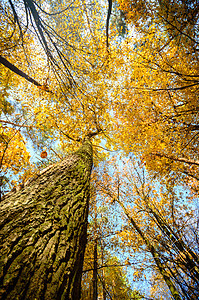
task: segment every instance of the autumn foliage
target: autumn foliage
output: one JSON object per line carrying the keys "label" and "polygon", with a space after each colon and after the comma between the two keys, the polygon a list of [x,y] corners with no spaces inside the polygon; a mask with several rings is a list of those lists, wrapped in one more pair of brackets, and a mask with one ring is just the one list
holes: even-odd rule
{"label": "autumn foliage", "polygon": [[[116,253],[123,251],[128,272],[132,281],[147,280],[147,274],[153,284],[148,293],[152,298],[159,294],[164,300],[169,294],[176,299],[196,299],[199,293],[198,278],[198,215],[196,211],[199,188],[198,184],[199,176],[198,144],[199,122],[198,88],[199,84],[199,25],[198,1],[167,1],[119,0],[113,3],[109,32],[109,45],[107,49],[105,29],[107,10],[107,2],[69,1],[43,1],[21,0],[19,1],[0,1],[1,22],[0,55],[11,64],[0,64],[1,81],[0,86],[0,178],[1,196],[14,186],[25,181],[40,169],[62,159],[71,151],[76,151],[86,136],[92,137],[94,152],[94,166],[93,179],[98,207],[106,207],[104,214],[117,216],[121,225],[109,239],[98,231],[98,239],[109,241],[105,253],[107,265],[114,263],[120,264],[120,259],[111,254],[111,242]],[[99,287],[101,295],[113,276],[126,296],[132,294],[131,290],[125,293],[124,289],[129,288],[128,280],[121,282],[121,274],[107,267],[107,271],[98,271],[106,282]],[[85,268],[93,268],[89,263],[89,255],[93,256],[94,236],[89,241],[85,261]],[[84,274],[83,291],[84,297],[88,297],[92,274]],[[102,247],[98,244],[98,259],[102,264]],[[120,289],[112,286],[112,297]],[[91,229],[96,216],[91,213]],[[102,226],[104,233],[108,234],[106,226]],[[106,222],[104,218],[98,216],[102,223]],[[133,265],[133,259],[137,259],[137,264]],[[138,262],[141,256],[143,264]],[[193,269],[187,268],[190,263]],[[142,296],[139,292],[136,299]],[[157,278],[159,287],[155,282]]]}

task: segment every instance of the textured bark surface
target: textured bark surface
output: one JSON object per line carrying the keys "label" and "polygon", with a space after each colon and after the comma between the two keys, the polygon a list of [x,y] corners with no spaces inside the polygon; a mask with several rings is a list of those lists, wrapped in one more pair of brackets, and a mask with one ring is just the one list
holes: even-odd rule
{"label": "textured bark surface", "polygon": [[80,286],[84,252],[86,243],[86,239],[89,193],[90,185],[90,176],[92,165],[92,147],[91,143],[88,139],[77,152],[69,156],[63,161],[45,169],[20,191],[8,193],[1,203],[0,216],[0,299],[35,299],[47,299],[51,300],[56,299],[71,299],[76,300],[80,299]]}

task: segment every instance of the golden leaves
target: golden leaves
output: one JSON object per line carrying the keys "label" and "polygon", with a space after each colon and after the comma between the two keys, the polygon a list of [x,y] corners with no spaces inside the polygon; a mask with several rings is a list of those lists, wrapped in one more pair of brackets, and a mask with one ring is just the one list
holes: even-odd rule
{"label": "golden leaves", "polygon": [[26,148],[24,139],[23,138],[19,131],[9,128],[5,128],[1,127],[0,136],[0,166],[3,172],[7,173],[10,169],[15,175],[23,169],[25,165],[29,164],[30,155]]}
{"label": "golden leaves", "polygon": [[[120,78],[116,89],[112,93],[115,120],[114,127],[115,140],[119,143],[126,153],[132,152],[142,157],[148,169],[163,174],[173,171],[177,172],[183,170],[183,164],[164,157],[164,153],[166,157],[182,157],[186,159],[195,157],[198,152],[197,135],[197,131],[191,129],[193,124],[198,124],[197,86],[198,62],[194,54],[190,54],[190,44],[185,47],[179,47],[175,40],[172,39],[156,25],[153,24],[148,27],[144,35],[135,35],[133,42],[131,37],[127,38],[115,59],[115,69],[114,76]],[[156,157],[152,154],[156,152],[161,153],[161,157]]]}

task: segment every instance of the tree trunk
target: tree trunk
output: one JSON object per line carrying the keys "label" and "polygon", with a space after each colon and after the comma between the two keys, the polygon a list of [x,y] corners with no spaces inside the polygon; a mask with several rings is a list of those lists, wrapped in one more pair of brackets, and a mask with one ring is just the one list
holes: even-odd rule
{"label": "tree trunk", "polygon": [[11,192],[6,195],[1,203],[0,220],[0,283],[1,287],[0,292],[0,299],[21,299],[36,300],[71,299],[76,300],[80,299],[80,289],[83,260],[86,242],[88,207],[90,183],[90,176],[92,165],[92,144],[87,138],[78,151],[71,155],[61,162],[46,168],[21,190],[17,192]]}
{"label": "tree trunk", "polygon": [[94,206],[95,212],[95,218],[94,223],[95,221],[94,228],[94,254],[93,271],[93,295],[92,300],[97,300],[98,298],[98,283],[97,276],[98,258],[97,248],[98,244],[97,226],[97,215],[96,198],[95,200],[95,208]]}
{"label": "tree trunk", "polygon": [[123,210],[128,219],[130,220],[131,224],[133,227],[138,233],[144,242],[146,246],[150,252],[153,257],[154,260],[159,271],[168,287],[173,297],[173,299],[177,300],[181,300],[182,299],[175,285],[172,280],[170,275],[167,271],[164,265],[165,264],[162,264],[159,254],[156,250],[156,248],[150,241],[146,236],[139,226],[134,220],[129,213],[129,212],[124,205],[119,199],[115,200],[117,201]]}

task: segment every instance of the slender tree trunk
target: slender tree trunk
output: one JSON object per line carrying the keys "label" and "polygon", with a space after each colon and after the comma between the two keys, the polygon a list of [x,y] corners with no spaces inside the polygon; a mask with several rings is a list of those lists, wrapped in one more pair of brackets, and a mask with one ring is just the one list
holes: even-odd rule
{"label": "slender tree trunk", "polygon": [[105,282],[105,278],[104,280],[105,276],[105,273],[103,268],[102,273],[102,278],[103,292],[103,300],[106,300],[106,295]]}
{"label": "slender tree trunk", "polygon": [[97,237],[94,242],[94,262],[93,277],[93,300],[97,300],[98,298],[98,289],[97,274]]}
{"label": "slender tree trunk", "polygon": [[[103,300],[106,300],[106,291],[105,284],[106,286],[105,281],[105,276],[104,267],[102,270],[102,281],[103,295]],[[101,241],[101,257],[102,265],[104,265],[104,244],[103,246]]]}
{"label": "slender tree trunk", "polygon": [[0,299],[49,300],[59,299],[76,300],[80,299],[80,289],[83,260],[86,242],[88,208],[90,184],[90,176],[92,165],[92,145],[88,138],[79,150],[62,161],[45,169],[20,191],[7,194],[1,203],[0,218],[0,286]]}
{"label": "slender tree trunk", "polygon": [[94,257],[93,274],[93,296],[92,300],[97,300],[98,298],[98,286],[97,273],[98,261],[98,257],[97,248],[98,244],[97,227],[97,215],[96,198],[95,200],[95,220],[94,231],[95,236],[94,243]]}
{"label": "slender tree trunk", "polygon": [[182,299],[170,276],[166,270],[164,265],[162,263],[158,253],[156,250],[156,249],[147,238],[144,233],[140,228],[139,226],[130,215],[128,211],[122,202],[118,199],[119,200],[115,200],[119,203],[125,214],[130,221],[135,230],[136,230],[144,242],[148,249],[152,255],[158,269],[168,287],[172,295],[175,300],[180,300]]}

